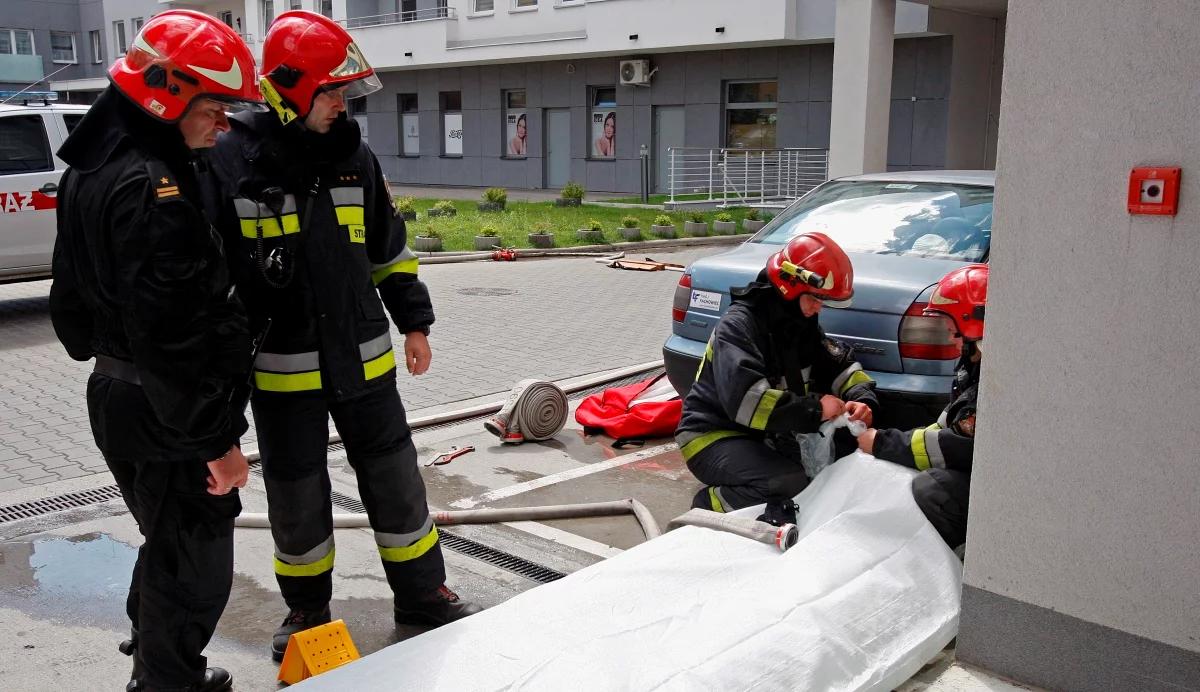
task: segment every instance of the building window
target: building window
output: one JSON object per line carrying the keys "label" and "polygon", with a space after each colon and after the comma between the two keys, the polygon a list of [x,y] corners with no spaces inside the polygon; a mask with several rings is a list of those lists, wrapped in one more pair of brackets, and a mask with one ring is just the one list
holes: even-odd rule
{"label": "building window", "polygon": [[234,27],[232,11],[225,10],[227,11],[220,11],[218,14],[219,19],[230,28]]}
{"label": "building window", "polygon": [[72,64],[77,63],[75,39],[73,34],[67,33],[51,32],[50,37],[52,56],[53,63]]}
{"label": "building window", "polygon": [[776,147],[777,95],[777,81],[767,82],[731,82],[726,84],[726,146],[730,148],[749,149],[772,149]]}
{"label": "building window", "polygon": [[522,90],[511,90],[503,92],[504,115],[505,131],[504,156],[511,158],[525,158],[527,154],[528,121],[526,107],[526,91]]}
{"label": "building window", "polygon": [[444,92],[440,93],[441,108],[443,119],[443,156],[461,157],[463,153],[463,141],[464,135],[462,121],[461,92]]}
{"label": "building window", "polygon": [[141,30],[144,25],[144,19],[141,17],[136,17],[131,20],[132,24],[132,32],[135,38],[139,34]]}
{"label": "building window", "polygon": [[4,175],[53,170],[49,146],[42,119],[40,115],[13,116],[0,119],[0,175]]}
{"label": "building window", "polygon": [[494,12],[494,0],[473,0],[474,13],[478,14],[481,13],[489,13]]}
{"label": "building window", "polygon": [[303,9],[302,6],[302,0],[290,0],[289,5],[289,10],[299,10]]}
{"label": "building window", "polygon": [[260,5],[262,21],[262,32],[264,36],[275,17],[274,0],[260,0]]}
{"label": "building window", "polygon": [[518,8],[532,8],[538,6],[538,0],[514,0],[514,6]]}
{"label": "building window", "polygon": [[591,117],[590,145],[588,150],[591,158],[604,159],[614,159],[616,152],[617,112],[616,111],[616,87],[592,87],[590,103],[592,108]]}
{"label": "building window", "polygon": [[415,157],[420,155],[420,148],[418,102],[417,94],[413,93],[397,94],[398,104],[398,109],[400,113],[401,141],[401,155]]}
{"label": "building window", "polygon": [[124,21],[113,21],[113,32],[117,55],[123,55],[128,51],[128,46]]}
{"label": "building window", "polygon": [[5,29],[0,29],[0,54],[33,55],[34,51],[33,36],[31,31],[22,29]]}
{"label": "building window", "polygon": [[89,31],[89,36],[93,63],[99,64],[103,62],[102,38],[100,30]]}
{"label": "building window", "polygon": [[325,17],[332,18],[332,0],[320,0],[320,14],[324,15]]}

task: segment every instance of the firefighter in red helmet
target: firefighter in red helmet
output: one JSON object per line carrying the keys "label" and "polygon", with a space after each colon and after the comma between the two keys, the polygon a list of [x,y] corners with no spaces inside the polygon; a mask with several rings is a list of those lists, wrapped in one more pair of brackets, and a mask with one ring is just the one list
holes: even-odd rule
{"label": "firefighter in red helmet", "polygon": [[431,354],[426,336],[435,318],[427,288],[417,277],[418,260],[407,246],[404,220],[396,214],[380,165],[362,139],[356,122],[346,116],[347,101],[380,89],[380,81],[348,33],[332,20],[311,12],[289,11],[276,18],[264,39],[261,86],[271,112],[235,117],[213,156],[218,226],[230,248],[234,275],[255,327],[270,319],[270,331],[254,366],[255,391],[252,400],[275,547],[275,573],[289,611],[272,640],[272,656],[281,659],[291,634],[329,621],[335,551],[327,461],[328,421],[331,416],[345,445],[372,526],[385,574],[394,594],[396,623],[439,625],[479,611],[446,587],[444,562],[396,382],[396,363],[385,309],[404,338],[403,359],[409,374],[421,375],[429,368]]}
{"label": "firefighter in red helmet", "polygon": [[51,315],[56,334],[72,359],[96,361],[86,392],[94,438],[145,540],[139,551],[126,603],[134,634],[120,649],[134,658],[130,690],[228,690],[233,680],[226,670],[207,667],[203,653],[227,601],[232,583],[233,522],[241,507],[236,489],[245,485],[248,469],[237,443],[248,427],[234,391],[250,371],[250,341],[244,309],[233,290],[221,245],[203,214],[196,165],[198,152],[211,146],[228,126],[225,111],[264,108],[256,81],[252,53],[231,29],[209,15],[183,10],[160,13],[144,25],[129,50],[108,70],[111,82],[57,153],[69,165],[58,191],[58,235],[54,252]]}
{"label": "firefighter in red helmet", "polygon": [[[692,506],[722,512],[758,504],[770,499],[790,499],[809,482],[800,463],[796,434],[816,432],[822,422],[845,413],[870,425],[878,405],[873,382],[855,360],[850,348],[826,336],[817,322],[822,306],[845,307],[853,296],[853,266],[844,251],[828,236],[813,231],[796,236],[770,257],[755,283],[733,291],[732,304],[713,331],[693,385],[685,399],[676,438],[690,470],[705,486],[697,493]],[[836,439],[839,451],[852,451],[851,439],[843,429]]]}
{"label": "firefighter in red helmet", "polygon": [[868,430],[858,438],[860,449],[879,458],[922,471],[913,481],[914,498],[923,512],[951,548],[957,549],[965,543],[970,480],[976,424],[977,400],[989,268],[987,264],[973,264],[952,271],[940,280],[924,313],[931,316],[940,315],[948,318],[948,325],[963,341],[963,353],[957,369],[950,403],[935,422],[928,426],[906,431],[892,429]]}

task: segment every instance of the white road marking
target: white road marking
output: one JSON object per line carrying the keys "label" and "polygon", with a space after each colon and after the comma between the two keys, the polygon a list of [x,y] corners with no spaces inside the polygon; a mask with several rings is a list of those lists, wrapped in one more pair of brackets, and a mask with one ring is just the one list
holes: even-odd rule
{"label": "white road marking", "polygon": [[506,498],[565,481],[587,476],[678,449],[677,443],[668,443],[659,446],[620,456],[604,461],[586,465],[525,482],[486,492],[476,497],[462,499],[451,502],[450,506],[459,509],[470,509],[482,504]]}
{"label": "white road marking", "polygon": [[528,521],[506,522],[505,525],[524,532],[603,558],[609,558],[624,552],[620,549],[559,529],[538,522]]}

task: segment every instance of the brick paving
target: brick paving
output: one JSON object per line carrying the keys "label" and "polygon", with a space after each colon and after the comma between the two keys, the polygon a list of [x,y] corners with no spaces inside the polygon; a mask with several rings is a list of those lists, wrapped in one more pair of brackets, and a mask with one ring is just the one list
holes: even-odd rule
{"label": "brick paving", "polygon": [[[409,412],[508,390],[519,378],[534,377],[556,380],[657,360],[669,328],[670,303],[679,274],[672,272],[638,272],[610,269],[586,259],[549,259],[499,263],[434,264],[420,269],[433,297],[437,320],[430,337],[434,363],[428,374],[415,378],[401,372],[397,384]],[[91,363],[70,361],[54,336],[48,309],[49,280],[0,286],[0,492],[108,471],[92,442],[84,396]],[[655,253],[654,258],[683,263],[723,250],[717,246]],[[402,338],[393,332],[397,352],[402,352]],[[253,429],[243,441],[253,445]]]}

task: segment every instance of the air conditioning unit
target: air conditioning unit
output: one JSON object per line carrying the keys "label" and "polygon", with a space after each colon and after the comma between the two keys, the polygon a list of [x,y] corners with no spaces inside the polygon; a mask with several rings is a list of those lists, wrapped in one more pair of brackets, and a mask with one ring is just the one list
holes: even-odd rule
{"label": "air conditioning unit", "polygon": [[651,69],[649,60],[643,59],[638,60],[624,60],[620,62],[620,83],[623,85],[648,85],[657,68]]}

